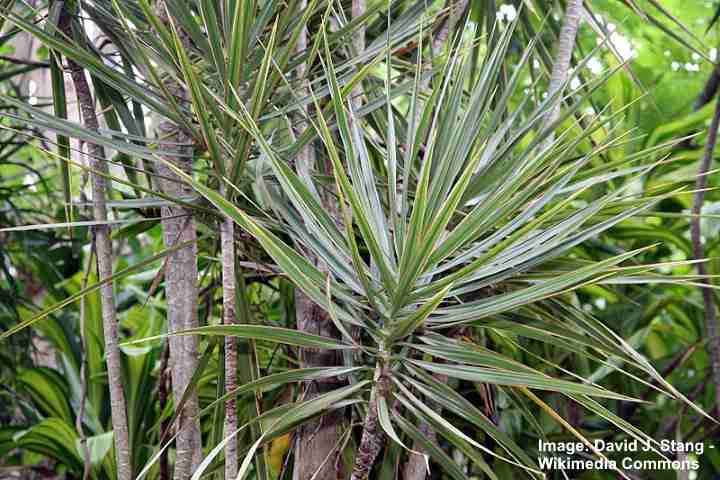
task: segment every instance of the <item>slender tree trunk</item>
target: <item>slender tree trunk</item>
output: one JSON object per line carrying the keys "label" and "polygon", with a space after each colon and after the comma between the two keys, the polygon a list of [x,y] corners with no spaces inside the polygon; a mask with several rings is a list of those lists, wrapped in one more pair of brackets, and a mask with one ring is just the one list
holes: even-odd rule
{"label": "slender tree trunk", "polygon": [[[335,480],[342,477],[342,467],[339,463],[340,455],[339,447],[341,442],[344,414],[343,410],[336,410],[303,424],[297,431],[293,480]],[[328,337],[338,337],[338,333],[325,311],[316,305],[302,291],[296,290],[295,300],[296,304],[297,328],[301,331]],[[337,351],[304,348],[299,350],[301,368],[336,366],[342,363]],[[337,381],[332,378],[304,383],[301,393],[301,399],[308,400],[329,392],[337,388]]]}
{"label": "slender tree trunk", "polygon": [[[583,5],[581,0],[568,0],[564,19],[558,40],[557,50],[553,65],[551,76],[548,88],[548,95],[552,96],[559,93],[562,89],[568,78],[573,50],[577,33],[579,27]],[[559,118],[560,112],[561,99],[557,99],[556,103],[547,114],[545,125],[555,121]],[[554,140],[554,132],[550,132],[546,141],[546,145],[551,144]]]}
{"label": "slender tree trunk", "polygon": [[[447,46],[448,40],[452,32],[455,32],[457,25],[468,5],[469,0],[446,0],[446,6],[449,10],[448,15],[435,35],[433,35],[430,42],[431,46],[432,58],[439,57],[443,52]],[[418,95],[415,119],[416,128],[420,123],[423,116],[424,107],[425,103],[423,98]],[[420,82],[420,92],[426,92],[430,89],[431,77],[427,77]],[[423,55],[420,50],[417,55]],[[430,66],[432,67],[432,61]]]}
{"label": "slender tree trunk", "polygon": [[351,480],[367,480],[377,457],[383,446],[385,441],[385,436],[379,424],[377,405],[377,401],[375,398],[370,404],[368,408],[368,412],[364,421],[361,441],[356,454],[356,458],[351,477]]}
{"label": "slender tree trunk", "polygon": [[[426,460],[424,456],[427,453],[424,448],[419,445],[416,441],[413,448],[417,453],[411,452],[405,465],[402,478],[405,480],[424,480],[427,476],[427,471]],[[423,421],[419,426],[419,430],[426,439],[433,444],[437,444],[437,436],[435,432],[428,424],[429,423]]]}
{"label": "slender tree trunk", "polygon": [[[192,213],[189,209],[180,206],[162,207],[162,227],[165,246],[169,248],[181,243],[192,242],[187,246],[175,251],[169,255],[165,275],[165,286],[169,332],[176,332],[198,326],[197,307],[197,254],[195,221],[191,217]],[[187,400],[178,420],[178,428],[182,427],[176,439],[176,456],[174,480],[182,480],[188,478],[201,459],[201,438],[199,420],[197,419],[198,405],[197,393],[193,392]],[[170,366],[175,405],[179,404],[197,366],[198,354],[198,341],[196,335],[170,337]],[[186,191],[180,183],[172,182],[180,180],[173,171],[163,165],[158,165],[158,173],[169,179],[161,181],[164,193],[174,198],[186,196],[191,192]],[[189,137],[172,122],[163,121],[159,128],[162,137],[168,142],[188,143]],[[189,161],[168,154],[163,159],[173,162],[189,172]],[[174,147],[164,146],[163,151],[175,150],[181,156],[187,149],[182,146]],[[187,425],[191,420],[195,425]]]}
{"label": "slender tree trunk", "polygon": [[[358,28],[358,29],[353,36],[352,42],[355,49],[357,53],[362,53],[365,49],[365,30],[364,26]],[[352,0],[351,13],[353,19],[357,18],[365,14],[367,6],[366,5],[366,0]]]}
{"label": "slender tree trunk", "polygon": [[378,410],[378,402],[379,398],[383,398],[387,399],[389,390],[388,380],[387,376],[388,372],[388,366],[385,359],[379,359],[379,363],[376,370],[377,374],[368,409],[363,425],[363,431],[360,444],[357,450],[355,461],[350,480],[367,480],[377,457],[385,443],[385,435],[379,423]]}
{"label": "slender tree trunk", "polygon": [[[168,390],[169,378],[168,373],[169,351],[169,345],[166,344],[161,355],[160,370],[158,382],[158,397],[159,411],[163,412],[167,404],[168,398]],[[159,480],[170,480],[168,458],[168,452],[166,448],[161,454],[159,461]],[[166,419],[161,422],[159,439],[164,443],[168,435],[168,431],[170,427],[170,419]]]}
{"label": "slender tree trunk", "polygon": [[[161,211],[164,245],[169,248],[181,243],[188,243],[187,246],[175,251],[169,255],[165,275],[165,290],[167,305],[168,331],[175,332],[198,326],[197,306],[198,302],[197,280],[198,276],[197,264],[196,225],[190,209],[177,205],[162,207]],[[199,411],[197,391],[193,391],[188,398],[178,419],[178,434],[176,440],[176,455],[173,479],[178,480],[187,480],[201,461],[202,452],[200,422],[197,417]],[[190,382],[198,363],[198,340],[196,335],[170,337],[170,366],[172,387],[175,404],[179,404],[187,388],[191,387]],[[172,163],[189,174],[192,170],[192,140],[183,127],[165,118],[159,123],[158,131],[162,147],[164,161]],[[188,197],[193,190],[162,162],[157,165],[158,174],[165,178],[159,182],[164,193],[172,198]],[[169,75],[165,81],[165,86],[180,104],[186,99],[186,91]],[[168,23],[164,0],[160,0],[155,8],[163,22]]]}
{"label": "slender tree trunk", "polygon": [[[339,447],[342,435],[342,426],[344,422],[344,412],[337,410],[303,424],[296,432],[293,476],[293,480],[335,480],[343,477],[339,470]],[[338,333],[327,313],[311,301],[301,290],[296,288],[295,292],[295,310],[298,330],[330,337],[339,337]],[[300,364],[302,368],[314,367],[335,366],[341,364],[341,358],[336,351],[300,348],[299,353]],[[310,182],[316,167],[314,144],[310,143],[301,150],[296,159],[296,166],[298,173],[306,182]],[[331,379],[304,384],[301,391],[301,398],[307,400],[337,388],[337,384]],[[298,52],[306,51],[308,44],[308,32],[304,29],[298,40],[296,48]],[[339,218],[336,205],[328,204],[326,195],[323,200],[330,213],[335,212],[335,218]],[[298,67],[298,77],[304,81],[308,68],[303,64]],[[309,255],[320,269],[324,268],[313,255]],[[306,2],[302,2],[300,8],[306,8]],[[305,128],[307,124],[302,124],[299,128]]]}
{"label": "slender tree trunk", "polygon": [[[410,453],[404,468],[403,475],[403,480],[425,480],[427,476],[427,470],[425,454],[427,453],[425,448],[418,442],[414,442],[413,449],[416,453]],[[437,437],[436,433],[426,421],[421,421],[418,428],[421,433],[425,436],[427,440],[433,444],[437,444]],[[439,374],[432,375],[437,380],[447,384],[448,379],[446,376]],[[440,415],[443,409],[434,402],[427,403]]]}
{"label": "slender tree trunk", "polygon": [[446,48],[448,40],[451,34],[455,34],[458,23],[467,7],[469,0],[446,0],[446,6],[449,10],[448,15],[441,27],[431,40],[431,49],[434,56],[438,56],[442,54],[443,50]]}
{"label": "slender tree trunk", "polygon": [[[702,92],[698,96],[693,104],[693,111],[699,110],[712,101],[716,94],[720,85],[720,65],[715,65],[703,88]],[[674,148],[683,149],[694,149],[698,148],[694,142],[695,138],[685,138],[685,139],[676,144]],[[697,131],[693,131],[688,133],[697,133]]]}
{"label": "slender tree trunk", "polygon": [[[701,228],[701,220],[699,216],[702,212],[708,173],[710,169],[714,155],[720,121],[720,95],[716,102],[715,112],[708,132],[703,156],[700,163],[693,201],[691,225],[691,236],[694,257],[699,260],[705,257]],[[698,281],[706,285],[701,288],[704,305],[706,335],[708,339],[708,349],[716,395],[716,405],[720,413],[720,328],[718,324],[717,314],[713,289],[709,278],[702,278]],[[700,275],[707,275],[706,263],[698,263],[697,268]]]}
{"label": "slender tree trunk", "polygon": [[[236,304],[236,280],[235,261],[234,224],[232,218],[227,218],[220,224],[222,269],[223,303],[223,324],[232,325],[237,323]],[[237,379],[238,357],[237,342],[234,337],[226,336],[225,341],[225,388],[226,394],[236,389],[238,385]],[[237,476],[238,466],[238,446],[236,435],[225,445],[225,480],[233,480]],[[225,404],[225,420],[224,425],[225,435],[230,435],[238,429],[238,421],[236,399],[230,396]]]}
{"label": "slender tree trunk", "polygon": [[[125,394],[123,388],[122,364],[118,342],[115,302],[112,281],[100,286],[100,295],[106,360],[111,407],[111,418],[113,427],[118,480],[132,480],[132,468]],[[96,132],[100,129],[91,92],[83,67],[67,58],[67,64],[75,89],[77,100],[81,110],[83,124],[86,129]],[[112,247],[110,239],[110,229],[108,225],[97,225],[94,229],[97,260],[98,280],[102,281],[112,276]],[[91,177],[94,220],[101,222],[107,221],[106,196],[106,182],[103,176],[93,173]],[[108,171],[103,146],[88,142],[89,164],[93,170],[104,173]],[[59,28],[68,36],[72,38],[71,19],[70,12],[63,10]]]}
{"label": "slender tree trunk", "polygon": [[716,65],[704,86],[703,90],[694,103],[693,108],[695,111],[700,109],[711,101],[712,101],[720,86],[720,66]]}

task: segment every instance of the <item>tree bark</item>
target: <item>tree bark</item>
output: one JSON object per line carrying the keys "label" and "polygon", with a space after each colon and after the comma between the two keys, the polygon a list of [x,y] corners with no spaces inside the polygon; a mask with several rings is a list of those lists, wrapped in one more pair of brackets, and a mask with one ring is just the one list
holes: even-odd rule
{"label": "tree bark", "polygon": [[[568,0],[564,19],[558,40],[557,50],[552,69],[551,76],[548,88],[548,95],[551,97],[559,93],[562,89],[568,78],[571,60],[576,37],[580,22],[582,9],[582,0]],[[549,124],[555,121],[559,118],[560,112],[561,98],[558,98],[546,117],[545,125]],[[554,131],[549,133],[546,143],[547,146],[554,141]]]}
{"label": "tree bark", "polygon": [[[167,307],[168,331],[174,332],[198,327],[197,306],[198,302],[197,279],[198,275],[197,264],[196,224],[190,209],[179,205],[161,207],[161,221],[164,243],[167,249],[183,242],[189,245],[171,253],[168,257],[165,275],[165,291]],[[202,457],[201,431],[198,416],[199,409],[197,391],[190,394],[178,419],[176,445],[176,455],[173,480],[187,480],[200,462]],[[191,387],[190,382],[198,363],[198,340],[196,335],[169,337],[170,349],[170,368],[173,394],[176,406],[180,403],[186,389]],[[190,174],[192,170],[192,142],[190,136],[183,127],[166,118],[159,123],[158,129],[164,161],[171,163]],[[193,190],[187,185],[164,163],[159,163],[157,167],[162,191],[172,198],[188,197]],[[164,81],[166,89],[180,104],[186,100],[187,92],[170,75]],[[156,4],[156,12],[164,23],[169,24],[164,0]],[[181,37],[185,36],[181,30]]]}
{"label": "tree bark", "polygon": [[[169,255],[165,275],[165,287],[167,306],[168,330],[172,332],[198,327],[197,306],[197,264],[196,227],[190,210],[181,206],[166,207],[161,208],[163,237],[165,246],[169,248],[181,243],[192,242],[187,246],[175,251]],[[176,441],[176,456],[174,480],[183,480],[189,477],[193,469],[200,463],[202,452],[199,420],[197,419],[198,407],[197,392],[189,396],[178,419],[179,432]],[[179,404],[197,366],[198,354],[198,341],[195,335],[170,337],[170,358],[173,395],[176,405]],[[180,180],[175,173],[164,165],[158,165],[158,173],[169,179],[161,181],[163,192],[174,198],[186,196],[191,192],[171,180]],[[162,137],[169,142],[188,143],[189,137],[171,121],[162,121],[159,128]],[[176,156],[164,155],[165,160],[169,161],[189,172],[189,161]],[[176,150],[180,156],[187,148],[183,146],[164,146],[163,151]],[[192,426],[186,425],[190,421],[194,422]]]}
{"label": "tree bark", "polygon": [[446,0],[446,6],[449,10],[448,15],[441,27],[431,40],[431,49],[434,56],[438,56],[441,55],[447,44],[447,42],[451,34],[454,34],[458,23],[467,7],[469,0]]}
{"label": "tree bark", "polygon": [[[446,47],[448,39],[456,27],[468,5],[468,0],[446,0],[446,6],[449,10],[448,16],[443,22],[436,34],[431,37],[431,50],[433,58],[440,56]],[[418,95],[415,118],[415,126],[418,127],[423,116],[425,103],[423,98]],[[427,77],[422,80],[420,84],[419,92],[425,92],[430,89],[431,77]],[[418,55],[422,55],[422,51],[418,51]],[[432,67],[432,61],[430,66]]]}
{"label": "tree bark", "polygon": [[[423,454],[427,453],[425,448],[418,442],[414,442],[413,446],[413,450],[418,453],[410,453],[404,468],[403,475],[403,480],[425,480],[427,476],[427,471],[426,460]],[[418,427],[421,433],[425,436],[427,440],[433,444],[437,444],[437,434],[426,421],[421,421]],[[428,405],[440,415],[442,411],[442,407],[433,402],[428,402]],[[447,383],[449,377],[439,374],[433,374],[434,378],[440,382]]]}
{"label": "tree bark", "polygon": [[715,66],[710,76],[704,86],[703,90],[696,100],[693,106],[693,110],[696,111],[700,109],[711,101],[712,101],[720,86],[720,66]]}
{"label": "tree bark", "polygon": [[389,388],[387,375],[388,371],[388,367],[385,359],[380,359],[380,363],[377,368],[378,375],[371,396],[369,407],[363,425],[363,431],[360,444],[357,451],[354,465],[350,480],[367,480],[377,457],[385,443],[385,435],[379,423],[378,410],[378,402],[379,398],[383,398],[387,399]]}
{"label": "tree bark", "polygon": [[377,457],[384,444],[385,436],[379,424],[377,406],[377,400],[373,400],[370,405],[364,422],[361,442],[357,450],[355,463],[351,477],[351,480],[367,480]]}
{"label": "tree bark", "polygon": [[[711,74],[708,78],[704,86],[702,91],[698,96],[693,104],[693,111],[699,110],[712,101],[716,94],[720,85],[720,65],[715,65]],[[683,149],[694,149],[699,148],[695,143],[693,138],[685,138],[685,139],[676,144],[674,148]],[[697,133],[695,130],[689,133]]]}
{"label": "tree bark", "polygon": [[[352,42],[357,54],[358,53],[362,53],[365,49],[365,30],[364,26],[360,26],[353,36]],[[352,0],[351,13],[353,19],[357,18],[365,14],[366,10],[366,0]]]}
{"label": "tree bark", "polygon": [[[118,342],[117,322],[113,286],[111,281],[100,286],[100,295],[111,410],[111,419],[113,428],[118,480],[132,480],[132,468],[125,394],[123,387],[122,364]],[[91,91],[83,67],[67,58],[67,64],[75,89],[77,100],[80,107],[84,128],[94,132],[99,132],[99,126]],[[94,227],[95,248],[97,259],[98,280],[102,282],[112,276],[112,247],[110,239],[110,229],[108,225],[98,225]],[[92,172],[91,177],[94,220],[101,222],[107,221],[106,194],[106,177]],[[101,173],[108,173],[103,146],[92,143],[87,143],[88,161],[93,170]],[[64,6],[59,26],[65,35],[72,37],[71,15]]]}
{"label": "tree bark", "polygon": [[[169,345],[166,344],[161,355],[160,369],[158,380],[158,400],[159,412],[163,412],[167,404],[168,398],[168,388],[169,378],[168,373],[169,351]],[[168,458],[168,452],[166,448],[161,454],[159,461],[159,480],[170,480]],[[166,419],[161,422],[159,437],[163,443],[168,435],[168,431],[170,427],[170,419]]]}
{"label": "tree bark", "polygon": [[[342,477],[341,467],[338,463],[340,455],[339,447],[342,435],[342,425],[344,421],[344,412],[339,409],[304,423],[297,431],[293,480],[335,480]],[[295,300],[296,304],[297,327],[299,331],[334,338],[339,336],[327,313],[315,304],[300,290],[296,290]],[[341,364],[341,358],[336,351],[318,349],[302,348],[299,352],[301,368],[337,366]],[[308,400],[336,389],[338,380],[332,378],[304,383],[301,394],[303,400]]]}
{"label": "tree bark", "polygon": [[[234,224],[232,218],[227,218],[220,224],[221,242],[223,301],[223,324],[232,325],[237,323],[236,304],[236,284],[234,230]],[[234,337],[228,336],[224,338],[225,346],[225,389],[226,393],[233,391],[238,387],[237,377],[238,359],[237,342]],[[233,480],[237,476],[238,466],[238,446],[237,437],[235,436],[225,445],[225,480]],[[234,433],[238,428],[237,406],[235,397],[231,396],[225,403],[225,415],[224,430],[226,436]]]}
{"label": "tree bark", "polygon": [[[403,480],[425,480],[427,476],[427,471],[426,460],[423,454],[428,453],[416,441],[413,448],[417,453],[411,452],[403,470]],[[419,426],[419,431],[426,437],[429,442],[436,445],[437,443],[437,435],[428,424],[429,423],[423,421]]]}
{"label": "tree bark", "polygon": [[[361,54],[365,50],[366,44],[365,39],[366,31],[364,26],[360,26],[353,36],[352,41],[353,47],[355,51],[355,55]],[[353,19],[362,16],[366,11],[366,0],[352,0],[351,13]],[[355,86],[352,92],[352,100],[353,106],[356,110],[360,108],[362,104],[363,88],[361,82]]]}
{"label": "tree bark", "polygon": [[[709,127],[703,156],[700,163],[693,201],[691,224],[691,236],[694,257],[698,260],[703,259],[705,255],[701,229],[701,220],[699,216],[702,212],[708,173],[710,169],[714,155],[720,121],[720,95],[718,97],[713,118]],[[702,278],[698,281],[705,285],[701,288],[705,312],[705,319],[706,335],[708,339],[708,349],[716,395],[716,405],[720,413],[720,336],[720,329],[718,322],[713,289],[709,278]],[[697,263],[698,274],[703,276],[707,275],[706,263]]]}

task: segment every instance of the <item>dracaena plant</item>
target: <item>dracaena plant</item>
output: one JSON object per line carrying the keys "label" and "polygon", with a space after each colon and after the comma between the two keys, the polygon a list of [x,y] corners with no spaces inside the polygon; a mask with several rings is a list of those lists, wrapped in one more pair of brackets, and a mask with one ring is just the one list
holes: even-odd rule
{"label": "dracaena plant", "polygon": [[[655,440],[609,411],[602,401],[634,399],[585,378],[571,367],[542,359],[543,344],[613,370],[641,383],[640,377],[653,378],[668,396],[685,401],[646,361],[613,332],[573,303],[571,291],[588,285],[642,281],[663,282],[662,277],[649,273],[654,267],[630,263],[637,250],[589,262],[574,255],[577,246],[676,193],[672,185],[645,198],[626,188],[653,166],[632,164],[640,157],[624,158],[612,173],[592,167],[593,159],[624,139],[618,132],[589,149],[591,133],[612,121],[607,115],[585,119],[584,130],[569,128],[546,140],[562,123],[570,121],[586,99],[608,76],[599,78],[556,119],[548,122],[549,113],[563,100],[560,90],[536,104],[514,96],[533,48],[532,42],[508,79],[502,80],[501,65],[513,35],[512,25],[500,32],[495,49],[485,53],[480,69],[474,73],[467,43],[458,42],[429,91],[424,90],[422,67],[418,64],[413,90],[397,97],[391,73],[393,58],[385,57],[385,112],[361,118],[351,87],[340,83],[327,42],[321,59],[330,95],[326,101],[311,93],[315,115],[305,118],[309,128],[319,139],[311,168],[283,155],[293,150],[281,128],[261,128],[246,107],[217,100],[217,107],[256,142],[255,187],[265,218],[249,214],[229,198],[177,170],[182,177],[219,210],[255,238],[284,274],[327,315],[333,333],[325,335],[261,326],[207,326],[184,334],[227,335],[344,352],[342,364],[325,368],[322,377],[335,377],[340,386],[314,398],[265,412],[268,419],[262,435],[246,455],[239,474],[246,475],[259,446],[317,414],[350,409],[360,425],[350,479],[367,478],[386,441],[407,451],[410,458],[430,455],[452,478],[467,478],[442,448],[423,432],[433,431],[492,477],[488,459],[497,459],[533,476],[543,476],[532,457],[496,424],[491,404],[479,409],[460,394],[457,386],[467,381],[542,409],[584,443],[588,440],[541,396],[548,391],[558,393],[635,438],[654,444]],[[462,418],[495,442],[492,449],[448,419]],[[493,347],[486,339],[496,335],[523,355],[513,356]],[[591,188],[623,177],[626,181],[595,196]],[[318,378],[317,369],[301,369],[285,379]],[[241,388],[247,390],[283,380],[267,377]],[[195,474],[200,475],[220,450],[215,449]]]}

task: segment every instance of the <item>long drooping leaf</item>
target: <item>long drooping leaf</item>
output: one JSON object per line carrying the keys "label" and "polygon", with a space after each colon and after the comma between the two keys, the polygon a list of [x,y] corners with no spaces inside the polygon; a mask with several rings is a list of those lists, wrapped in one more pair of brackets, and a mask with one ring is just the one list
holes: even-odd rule
{"label": "long drooping leaf", "polygon": [[512,386],[520,386],[535,389],[579,394],[630,401],[636,401],[633,398],[594,386],[557,379],[538,373],[534,374],[523,371],[515,371],[457,365],[448,365],[414,360],[409,362],[430,372],[442,374],[455,378],[463,379],[475,382]]}
{"label": "long drooping leaf", "polygon": [[130,345],[178,335],[223,336],[230,336],[241,338],[267,341],[309,348],[336,349],[356,348],[351,345],[344,345],[331,338],[305,333],[290,329],[260,325],[213,325],[184,330],[168,334],[134,340],[125,344]]}

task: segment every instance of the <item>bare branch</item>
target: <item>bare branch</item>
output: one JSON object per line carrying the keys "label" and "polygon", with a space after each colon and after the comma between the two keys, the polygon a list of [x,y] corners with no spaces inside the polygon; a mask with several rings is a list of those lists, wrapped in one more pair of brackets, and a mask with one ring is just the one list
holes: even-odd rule
{"label": "bare branch", "polygon": [[[707,179],[714,155],[720,121],[720,95],[718,97],[713,118],[709,127],[703,156],[700,163],[693,200],[691,226],[691,237],[694,258],[701,261],[705,256],[704,247],[701,229],[701,213],[708,181]],[[698,273],[701,277],[698,281],[706,286],[701,289],[704,305],[706,335],[708,339],[708,351],[716,394],[716,402],[720,402],[720,329],[718,322],[714,294],[710,279],[706,277],[708,272],[704,262],[698,262],[697,267]]]}
{"label": "bare branch", "polygon": [[[100,293],[107,369],[111,406],[111,416],[114,435],[118,480],[131,480],[132,475],[131,453],[129,443],[129,434],[125,396],[123,386],[122,366],[118,338],[115,302],[112,282],[106,282],[100,288]],[[83,125],[87,129],[94,132],[99,132],[99,125],[89,84],[82,66],[67,58],[68,69],[74,84],[78,103],[81,109]],[[113,276],[112,249],[109,224],[94,226],[98,274],[98,278],[101,282]],[[93,173],[91,177],[94,219],[99,222],[106,222],[108,218],[106,206],[106,182],[104,176]],[[106,174],[108,170],[103,147],[89,142],[87,148],[90,155],[89,162],[93,170]],[[71,15],[64,6],[59,27],[68,36],[72,36]]]}

